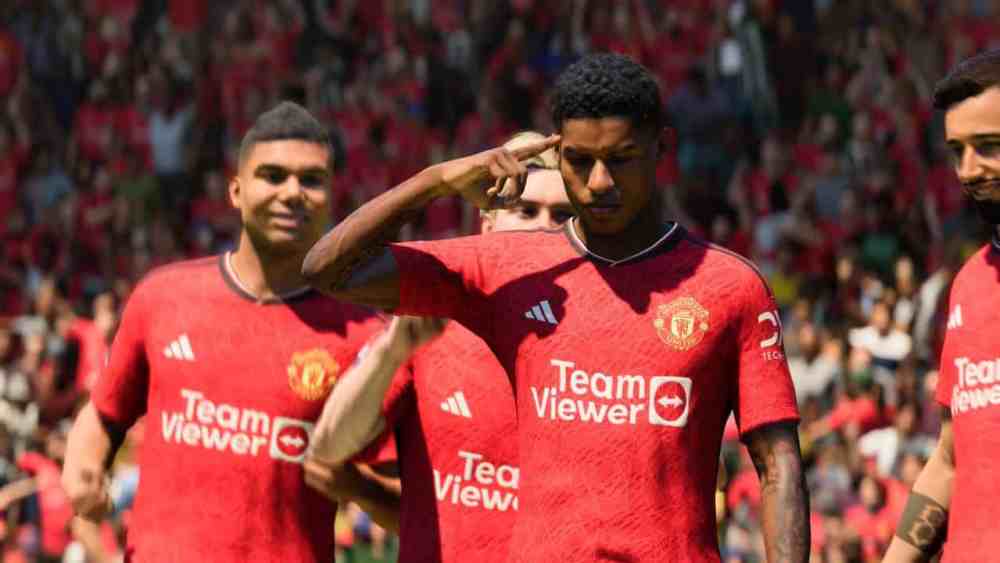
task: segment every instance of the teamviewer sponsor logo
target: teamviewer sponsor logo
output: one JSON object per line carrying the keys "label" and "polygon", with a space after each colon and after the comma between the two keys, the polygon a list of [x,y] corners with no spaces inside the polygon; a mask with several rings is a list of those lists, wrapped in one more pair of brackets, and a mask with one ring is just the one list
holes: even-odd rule
{"label": "teamviewer sponsor logo", "polygon": [[268,455],[274,459],[301,464],[306,452],[313,423],[281,416],[274,416],[262,411],[211,401],[198,391],[183,388],[180,392],[184,409],[177,411],[166,411],[161,412],[162,436],[166,442],[183,446],[200,448],[244,456]]}
{"label": "teamviewer sponsor logo", "polygon": [[959,357],[954,360],[954,365],[957,372],[956,383],[953,387],[951,406],[952,417],[956,417],[972,411],[976,411],[991,406],[1000,405],[1000,358],[976,362],[967,357]]}
{"label": "teamviewer sponsor logo", "polygon": [[686,425],[689,412],[689,399],[692,381],[688,378],[664,376],[650,378],[649,420],[651,424],[676,427],[682,427]]}
{"label": "teamviewer sponsor logo", "polygon": [[519,477],[519,468],[504,464],[495,464],[486,460],[482,454],[460,450],[457,456],[462,460],[463,470],[459,473],[443,473],[436,468],[433,469],[436,496],[439,501],[467,507],[498,511],[518,510],[518,499],[517,492]]}
{"label": "teamviewer sponsor logo", "polygon": [[301,463],[305,456],[309,443],[309,437],[314,425],[303,421],[284,417],[275,417],[270,451],[270,455],[276,459],[297,463]]}
{"label": "teamviewer sponsor logo", "polygon": [[637,374],[625,374],[609,375],[602,372],[589,372],[578,368],[574,362],[554,358],[550,363],[556,370],[555,382],[552,386],[530,387],[535,413],[540,418],[554,421],[577,422],[618,425],[635,425],[645,418],[651,425],[678,427],[683,427],[687,424],[693,380],[684,377],[668,376],[645,377]]}

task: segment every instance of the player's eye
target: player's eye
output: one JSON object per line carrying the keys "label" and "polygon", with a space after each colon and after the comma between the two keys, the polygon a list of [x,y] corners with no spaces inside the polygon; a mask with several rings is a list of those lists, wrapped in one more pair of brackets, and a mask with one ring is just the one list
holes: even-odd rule
{"label": "player's eye", "polygon": [[285,182],[288,177],[288,173],[279,169],[269,169],[260,172],[259,176],[267,182],[273,185],[279,185]]}
{"label": "player's eye", "polygon": [[964,147],[961,145],[948,145],[947,150],[948,157],[951,162],[952,166],[957,166],[961,164],[962,158],[964,151]]}
{"label": "player's eye", "polygon": [[553,212],[553,218],[559,225],[564,223],[573,217],[573,213],[569,211],[561,210],[557,210]]}
{"label": "player's eye", "polygon": [[1000,156],[1000,140],[990,140],[977,144],[975,147],[977,154],[985,158],[995,158]]}
{"label": "player's eye", "polygon": [[518,214],[521,218],[528,219],[532,219],[538,215],[538,208],[533,206],[523,206],[518,209]]}
{"label": "player's eye", "polygon": [[310,188],[317,188],[322,187],[324,182],[324,178],[320,175],[316,174],[306,174],[300,177],[300,182],[303,187]]}
{"label": "player's eye", "polygon": [[616,156],[609,158],[605,161],[608,167],[618,167],[627,164],[635,158],[631,156]]}

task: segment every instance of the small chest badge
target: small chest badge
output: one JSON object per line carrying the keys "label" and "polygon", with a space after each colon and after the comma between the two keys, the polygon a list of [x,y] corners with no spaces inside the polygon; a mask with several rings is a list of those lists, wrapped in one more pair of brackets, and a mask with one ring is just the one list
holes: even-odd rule
{"label": "small chest badge", "polygon": [[288,378],[290,387],[299,397],[310,401],[325,398],[336,382],[340,367],[330,354],[324,349],[317,348],[306,351],[294,353],[288,369]]}
{"label": "small chest badge", "polygon": [[709,311],[702,307],[693,297],[681,297],[667,304],[658,306],[657,317],[653,322],[659,336],[666,344],[680,351],[687,351],[701,342],[709,327]]}

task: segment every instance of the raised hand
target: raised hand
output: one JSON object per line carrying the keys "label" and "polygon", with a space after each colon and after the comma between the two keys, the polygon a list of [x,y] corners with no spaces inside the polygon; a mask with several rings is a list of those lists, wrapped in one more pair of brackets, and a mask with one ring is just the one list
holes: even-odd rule
{"label": "raised hand", "polygon": [[439,165],[440,181],[445,188],[460,195],[481,209],[495,208],[516,201],[523,190],[527,171],[523,161],[535,156],[557,145],[562,138],[554,133],[545,139],[511,150],[501,147],[491,149],[465,157],[445,162]]}

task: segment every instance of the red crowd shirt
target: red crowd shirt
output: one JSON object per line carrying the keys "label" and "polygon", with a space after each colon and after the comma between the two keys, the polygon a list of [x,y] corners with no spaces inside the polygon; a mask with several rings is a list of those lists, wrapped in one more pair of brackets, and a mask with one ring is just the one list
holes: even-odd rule
{"label": "red crowd shirt", "polygon": [[764,425],[799,418],[783,351],[777,308],[764,281],[744,259],[690,236],[677,224],[652,246],[628,259],[611,263],[588,252],[568,224],[562,231],[494,233],[484,236],[391,245],[400,273],[400,313],[451,318],[465,325],[488,344],[513,382],[517,406],[520,465],[519,512],[510,551],[510,561],[659,561],[666,552],[675,560],[719,561],[714,506],[714,496],[720,444],[727,419],[734,410],[742,435]]}
{"label": "red crowd shirt", "polygon": [[17,461],[18,467],[36,479],[41,517],[41,542],[42,550],[47,556],[61,556],[71,541],[69,529],[74,515],[72,506],[60,483],[61,468],[56,462],[37,452],[27,452],[19,457]]}
{"label": "red crowd shirt", "polygon": [[996,523],[1000,517],[1000,483],[993,477],[1000,469],[1000,438],[996,431],[1000,423],[1000,344],[997,340],[995,328],[1000,320],[1000,294],[997,290],[1000,267],[1000,244],[995,240],[970,258],[954,279],[950,294],[948,318],[941,358],[936,399],[951,410],[954,445],[955,473],[949,517],[947,542],[944,547],[943,563],[994,560],[1000,543]]}
{"label": "red crowd shirt", "polygon": [[483,341],[460,325],[452,322],[441,337],[415,354],[409,366],[397,375],[386,397],[383,415],[394,429],[403,485],[400,512],[400,562],[445,563],[468,561],[501,563],[507,560],[507,550],[518,507],[518,479],[515,405],[510,384],[503,369]]}
{"label": "red crowd shirt", "polygon": [[333,526],[336,507],[305,484],[301,467],[313,426],[329,392],[358,351],[382,323],[366,309],[338,303],[309,290],[271,304],[260,304],[240,289],[222,256],[171,264],[149,274],[131,294],[112,348],[109,365],[98,381],[92,399],[102,417],[128,427],[145,414],[145,437],[139,459],[142,472],[126,554],[133,561],[274,561],[329,562],[334,558]]}

